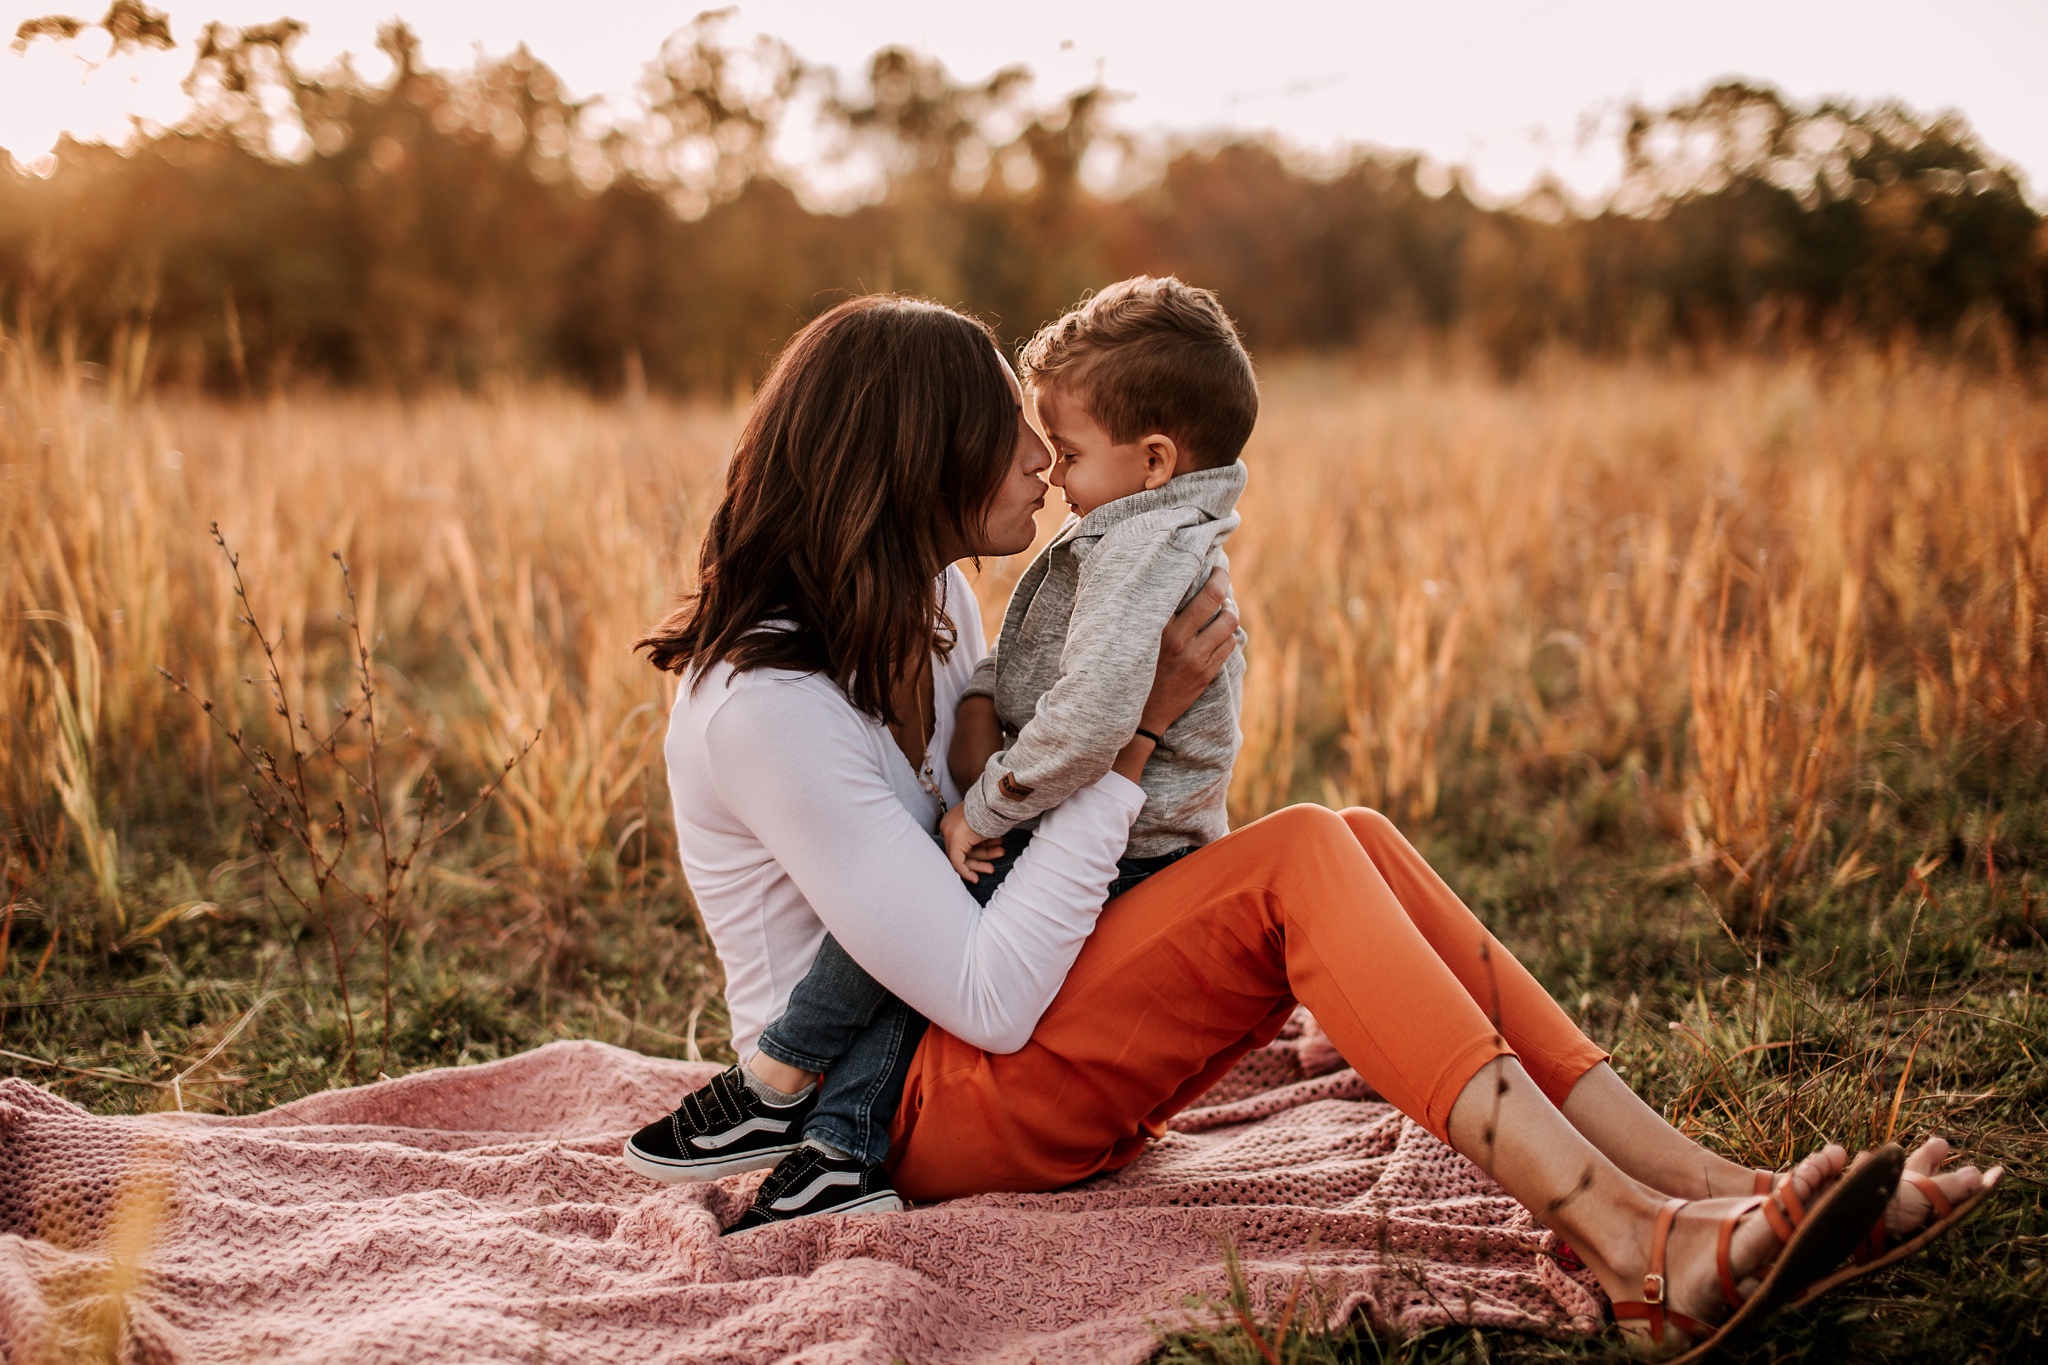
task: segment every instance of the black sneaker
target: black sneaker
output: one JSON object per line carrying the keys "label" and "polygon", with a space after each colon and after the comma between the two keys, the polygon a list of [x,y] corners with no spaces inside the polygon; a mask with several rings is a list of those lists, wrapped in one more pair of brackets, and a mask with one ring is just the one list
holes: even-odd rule
{"label": "black sneaker", "polygon": [[687,1095],[674,1113],[643,1128],[624,1143],[625,1162],[639,1173],[667,1182],[712,1180],[729,1174],[771,1167],[799,1147],[804,1123],[816,1105],[816,1091],[789,1105],[771,1105],[753,1092],[737,1065],[715,1076],[707,1085]]}
{"label": "black sneaker", "polygon": [[866,1165],[857,1158],[837,1156],[806,1143],[782,1160],[762,1184],[752,1206],[725,1232],[730,1234],[811,1215],[898,1211],[905,1207],[880,1165]]}

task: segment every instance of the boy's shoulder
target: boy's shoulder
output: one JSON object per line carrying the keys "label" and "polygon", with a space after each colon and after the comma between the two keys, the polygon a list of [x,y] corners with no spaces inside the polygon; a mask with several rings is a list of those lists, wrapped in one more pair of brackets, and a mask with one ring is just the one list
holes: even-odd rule
{"label": "boy's shoulder", "polygon": [[1132,556],[1144,557],[1175,551],[1198,557],[1205,556],[1240,526],[1240,516],[1233,510],[1217,515],[1192,505],[1175,505],[1157,508],[1129,516],[1091,538],[1076,536],[1075,551],[1101,559],[1119,559]]}
{"label": "boy's shoulder", "polygon": [[1160,488],[1136,494],[1109,505],[1081,519],[1068,534],[1070,540],[1131,545],[1172,540],[1185,548],[1202,551],[1240,524],[1235,505],[1247,481],[1242,461],[1218,468],[1194,471],[1174,478]]}
{"label": "boy's shoulder", "polygon": [[1177,504],[1158,507],[1135,513],[1095,532],[1091,538],[1084,528],[1075,539],[1093,539],[1099,543],[1149,541],[1167,539],[1182,531],[1215,524],[1219,519],[1192,505]]}

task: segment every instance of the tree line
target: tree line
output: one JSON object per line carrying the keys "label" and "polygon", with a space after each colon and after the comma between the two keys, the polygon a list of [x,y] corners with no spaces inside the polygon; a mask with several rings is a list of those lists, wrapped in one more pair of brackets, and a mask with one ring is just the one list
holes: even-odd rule
{"label": "tree line", "polygon": [[[17,335],[109,367],[126,381],[255,391],[299,381],[403,387],[546,375],[590,385],[724,391],[748,383],[803,320],[852,291],[906,289],[971,309],[1017,338],[1095,285],[1139,271],[1170,272],[1219,290],[1258,354],[1403,347],[1425,337],[1461,337],[1510,370],[1546,345],[1599,352],[1766,343],[1854,334],[1915,339],[2003,361],[2048,341],[2048,232],[2017,177],[1954,115],[1927,117],[1893,102],[1799,104],[1768,88],[1732,81],[1670,108],[1633,110],[1624,135],[1625,173],[1611,201],[1587,210],[1546,184],[1510,206],[1487,206],[1418,157],[1365,148],[1315,165],[1264,138],[1142,148],[1115,130],[1102,89],[1040,102],[1021,68],[969,83],[903,48],[881,50],[852,89],[775,43],[726,44],[712,15],[671,37],[626,105],[573,100],[549,67],[524,50],[456,72],[430,68],[402,23],[382,31],[389,76],[304,71],[292,56],[298,23],[204,30],[188,82],[194,113],[177,127],[140,133],[124,148],[64,142],[50,167],[0,169],[0,315]],[[776,136],[801,117],[840,163],[866,168],[869,190],[853,205],[808,204],[776,164]],[[134,0],[116,0],[102,24],[117,45],[170,46],[168,21]],[[1147,167],[1114,194],[1090,190],[1082,166],[1101,152]],[[55,16],[23,25],[16,44],[76,36],[84,21]]]}

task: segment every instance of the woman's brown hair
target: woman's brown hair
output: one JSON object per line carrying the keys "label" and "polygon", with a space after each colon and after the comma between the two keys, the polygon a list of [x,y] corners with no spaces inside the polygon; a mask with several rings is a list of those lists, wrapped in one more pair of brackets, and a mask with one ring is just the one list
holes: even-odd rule
{"label": "woman's brown hair", "polygon": [[950,651],[955,627],[933,593],[934,575],[943,567],[941,533],[950,528],[954,544],[971,542],[1010,465],[1016,437],[1015,399],[992,335],[983,324],[935,303],[887,295],[849,299],[814,320],[790,341],[761,386],[728,467],[725,495],[701,542],[697,587],[637,646],[657,667],[689,676],[722,659],[738,670],[772,668],[825,674],[864,712],[894,724],[890,690],[904,668],[931,651]]}

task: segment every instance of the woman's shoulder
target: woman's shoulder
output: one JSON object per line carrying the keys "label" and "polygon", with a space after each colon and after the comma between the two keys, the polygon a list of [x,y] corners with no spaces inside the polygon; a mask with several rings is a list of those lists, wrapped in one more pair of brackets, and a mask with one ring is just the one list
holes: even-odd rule
{"label": "woman's shoulder", "polygon": [[751,737],[817,735],[821,729],[858,734],[864,719],[835,684],[815,672],[767,668],[740,670],[720,660],[685,678],[677,693],[673,715],[675,725],[707,734],[715,726],[723,733],[741,732]]}

